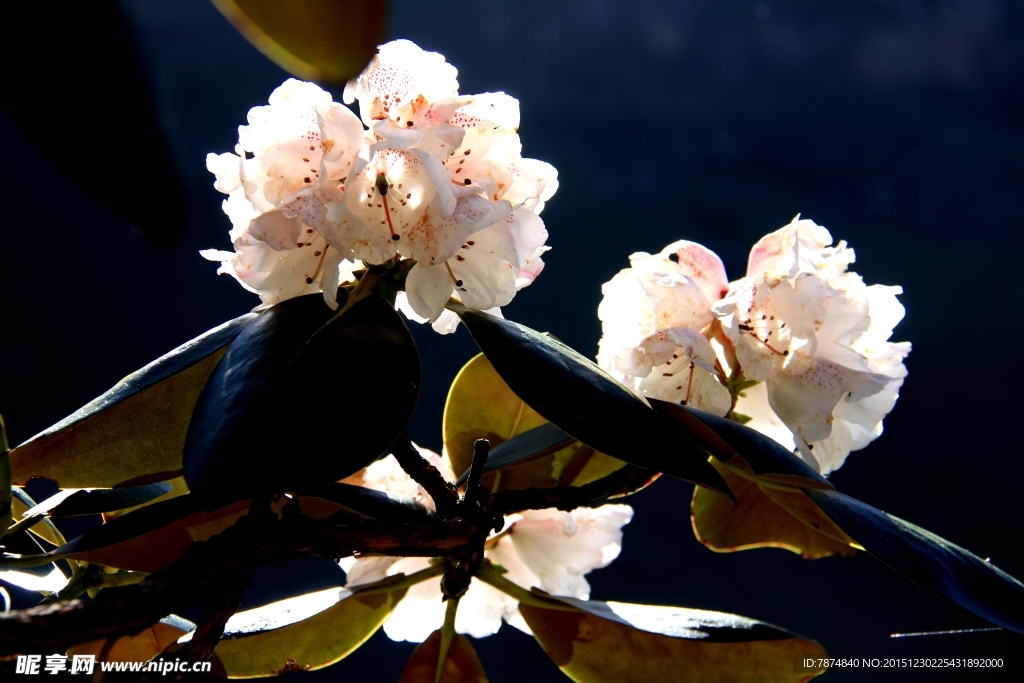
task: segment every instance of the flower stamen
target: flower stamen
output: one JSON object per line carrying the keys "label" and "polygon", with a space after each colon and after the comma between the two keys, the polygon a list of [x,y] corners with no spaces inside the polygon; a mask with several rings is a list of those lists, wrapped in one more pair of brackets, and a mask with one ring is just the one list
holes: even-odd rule
{"label": "flower stamen", "polygon": [[390,231],[392,240],[395,241],[400,241],[400,235],[396,234],[393,226],[387,199],[388,193],[391,187],[384,173],[378,173],[375,182],[375,189],[381,196],[385,217]]}
{"label": "flower stamen", "polygon": [[451,278],[456,287],[463,287],[463,280],[457,279],[452,270],[450,265],[446,261],[445,263],[446,267]]}
{"label": "flower stamen", "polygon": [[307,277],[305,281],[307,285],[313,283],[319,274],[325,259],[327,250],[330,248],[330,244],[326,245],[321,253],[319,261],[312,277]]}

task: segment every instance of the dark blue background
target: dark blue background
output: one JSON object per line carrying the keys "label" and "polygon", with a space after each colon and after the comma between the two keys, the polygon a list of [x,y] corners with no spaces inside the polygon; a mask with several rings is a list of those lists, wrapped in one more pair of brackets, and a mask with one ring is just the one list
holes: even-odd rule
{"label": "dark blue background", "polygon": [[[507,316],[556,335],[589,356],[597,349],[600,288],[637,250],[653,251],[678,238],[699,241],[720,254],[733,278],[742,275],[749,245],[800,211],[858,250],[856,269],[869,283],[902,284],[907,314],[894,339],[913,341],[907,382],[883,436],[830,478],[841,490],[955,541],[1017,576],[1024,576],[1019,493],[1024,466],[1020,444],[1022,315],[1019,259],[1024,206],[1024,3],[992,0],[860,2],[856,3],[713,1],[414,2],[394,1],[389,36],[409,38],[458,66],[462,93],[504,90],[521,99],[524,154],[556,165],[562,186],[543,215],[551,235],[547,271],[506,309]],[[0,112],[5,197],[0,268],[3,325],[0,340],[0,408],[15,444],[68,414],[139,366],[259,302],[197,255],[199,248],[228,248],[226,218],[203,162],[207,152],[232,150],[238,124],[287,76],[242,39],[206,0],[134,0],[124,3],[176,150],[192,204],[184,234],[173,248],[157,251],[81,193],[28,143]],[[987,623],[903,580],[868,556],[807,561],[780,549],[716,555],[695,542],[688,522],[689,485],[666,480],[630,501],[637,511],[619,560],[590,576],[595,598],[683,605],[743,613],[818,639],[835,655],[1000,657],[1019,668],[1024,657],[1019,636],[996,633],[891,640],[893,632],[985,627]],[[440,418],[448,382],[476,349],[464,331],[446,338],[415,326],[426,382],[411,429],[414,440],[440,448]],[[475,642],[492,681],[565,680],[529,638],[506,627],[498,636]],[[392,644],[380,633],[349,659],[313,677],[317,680],[395,681],[412,646]],[[262,572],[246,603],[252,605],[341,578],[332,565],[309,561]],[[831,672],[826,680],[1000,680],[996,672],[869,672]],[[162,189],[148,182],[145,156],[125,159],[123,173],[108,180],[111,194],[146,193],[159,208]],[[67,153],[76,156],[76,102],[62,99],[60,73],[39,73],[52,81],[52,99],[38,104],[66,110]],[[312,405],[309,428],[330,428]],[[88,174],[90,158],[75,161]]]}

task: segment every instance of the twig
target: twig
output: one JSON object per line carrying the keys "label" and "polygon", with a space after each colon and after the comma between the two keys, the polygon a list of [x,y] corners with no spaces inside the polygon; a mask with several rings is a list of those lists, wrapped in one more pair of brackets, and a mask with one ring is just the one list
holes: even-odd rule
{"label": "twig", "polygon": [[567,511],[583,506],[630,494],[644,487],[657,477],[660,473],[631,465],[626,466],[596,481],[580,486],[561,486],[549,488],[534,488],[500,491],[493,494],[491,498],[490,509],[492,513],[505,515],[524,510],[554,508]]}
{"label": "twig", "polygon": [[437,516],[444,521],[454,519],[458,514],[457,509],[459,501],[458,492],[454,485],[446,481],[439,471],[420,455],[404,430],[392,446],[392,453],[406,473],[424,489],[433,499]]}

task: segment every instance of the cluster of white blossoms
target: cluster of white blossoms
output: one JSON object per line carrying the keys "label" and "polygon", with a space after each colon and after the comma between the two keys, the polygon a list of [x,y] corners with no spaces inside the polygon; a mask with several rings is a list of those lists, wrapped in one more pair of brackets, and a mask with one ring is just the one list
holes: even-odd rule
{"label": "cluster of white blossoms", "polygon": [[847,270],[855,254],[842,240],[834,247],[828,230],[798,216],[792,223],[760,239],[750,252],[746,277],[729,283],[721,259],[698,243],[675,242],[656,255],[637,253],[630,257],[631,265],[603,286],[604,297],[598,311],[604,329],[597,360],[601,366],[641,396],[681,403],[720,415],[730,415],[785,445],[824,475],[840,467],[850,451],[861,449],[882,433],[882,419],[892,410],[907,370],[903,363],[911,344],[887,341],[905,312],[897,297],[902,288],[865,284],[859,275]]}
{"label": "cluster of white blossoms", "polygon": [[[530,510],[506,517],[504,528],[486,541],[484,557],[505,570],[505,578],[525,588],[537,587],[551,594],[588,600],[590,589],[584,575],[613,561],[621,551],[622,527],[632,519],[633,509],[626,505],[605,505],[598,508],[578,508],[568,513],[556,509]],[[473,577],[468,590],[460,600],[455,622],[455,631],[480,638],[497,632],[503,620],[528,633],[529,629],[519,613],[517,600]],[[445,610],[439,578],[435,578],[413,585],[383,625],[391,640],[421,642],[443,625]],[[433,503],[428,494],[404,472],[394,457],[389,455],[349,478],[346,482],[412,498],[433,509]],[[431,566],[427,558],[378,557],[348,558],[340,561],[350,587],[372,582],[401,573],[407,575]],[[424,449],[417,450],[451,482],[455,479],[446,458]]]}
{"label": "cluster of white blossoms", "polygon": [[517,290],[531,283],[542,269],[547,232],[538,214],[557,188],[557,172],[550,164],[521,156],[518,101],[504,93],[458,96],[457,70],[439,54],[425,51],[407,40],[384,44],[365,71],[345,88],[344,101],[358,103],[361,119],[314,84],[290,79],[272,93],[268,105],[251,109],[233,154],[209,154],[206,165],[216,176],[215,188],[229,195],[223,209],[232,221],[233,252],[206,250],[202,256],[222,263],[219,272],[230,274],[268,304],[320,290],[334,308],[337,288],[363,262],[376,265],[399,256],[417,261],[408,275],[403,309],[436,323],[451,296],[472,308],[486,310],[509,304]]}

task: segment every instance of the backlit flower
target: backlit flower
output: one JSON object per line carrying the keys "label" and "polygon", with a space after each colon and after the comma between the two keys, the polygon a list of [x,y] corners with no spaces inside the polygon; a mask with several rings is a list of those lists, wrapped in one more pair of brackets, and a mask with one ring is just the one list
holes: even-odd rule
{"label": "backlit flower", "polygon": [[[827,229],[800,218],[760,240],[750,252],[747,276],[731,284],[728,294],[712,308],[735,349],[736,359],[746,379],[765,382],[765,386],[741,392],[734,411],[751,418],[750,425],[797,449],[801,456],[825,475],[841,466],[850,451],[861,449],[882,433],[882,418],[892,409],[906,373],[903,361],[911,345],[887,341],[905,311],[896,298],[902,288],[864,284],[860,276],[846,270],[855,255],[843,241],[834,246]],[[791,441],[780,438],[779,421],[791,432]]]}
{"label": "backlit flower", "polygon": [[266,305],[304,294],[322,291],[327,302],[333,307],[342,270],[350,273],[355,264],[345,260],[352,250],[335,242],[330,246],[325,238],[331,227],[325,223],[328,204],[342,199],[344,182],[363,143],[363,129],[358,119],[346,108],[331,101],[330,95],[313,84],[290,79],[271,94],[268,106],[254,107],[248,114],[249,125],[240,127],[236,154],[207,155],[207,168],[216,175],[215,188],[229,195],[223,206],[232,223],[231,238],[235,252],[208,250],[201,252],[205,257],[222,263],[218,272],[231,274],[245,287],[259,294]]}
{"label": "backlit flower", "polygon": [[[584,575],[593,569],[605,566],[617,557],[621,549],[622,527],[632,519],[633,509],[625,505],[606,505],[599,508],[578,508],[568,513],[554,509],[526,511],[506,517],[505,529],[489,538],[485,546],[485,557],[505,570],[505,578],[524,587],[538,587],[552,594],[588,599],[590,590]],[[518,603],[513,598],[474,578],[459,604],[455,625],[457,632],[482,637],[495,633],[504,620],[525,631],[530,632],[518,612]],[[384,630],[392,639],[421,642],[443,623],[445,608],[438,578],[412,586],[384,624]],[[410,574],[431,566],[428,558],[367,557],[341,560],[347,574],[347,585],[353,586],[380,580],[399,573]],[[431,508],[432,503],[425,491],[408,477],[391,455],[346,481],[414,498]],[[421,448],[420,454],[437,467],[447,479],[455,480],[445,458]]]}
{"label": "backlit flower", "polygon": [[597,358],[600,366],[640,395],[684,404],[720,415],[726,414],[732,405],[729,392],[720,382],[715,351],[701,331],[715,319],[710,307],[729,288],[724,268],[717,255],[698,244],[680,240],[669,245],[658,254],[636,253],[630,257],[631,267],[621,271],[601,288],[604,296],[598,310],[603,332]]}

